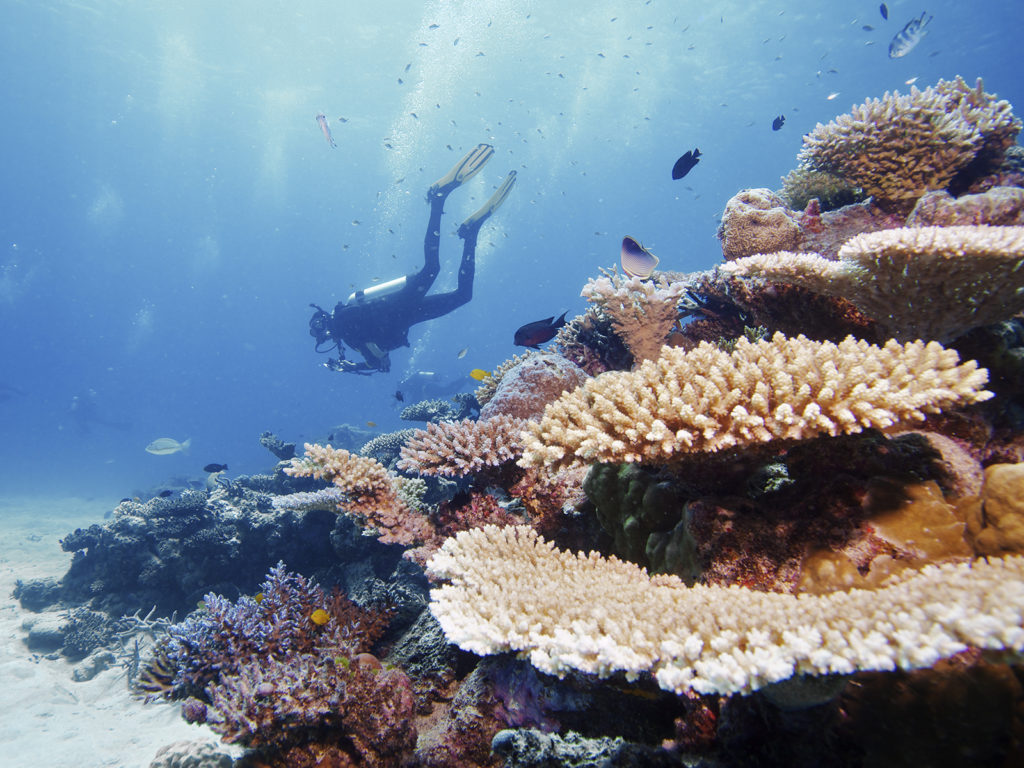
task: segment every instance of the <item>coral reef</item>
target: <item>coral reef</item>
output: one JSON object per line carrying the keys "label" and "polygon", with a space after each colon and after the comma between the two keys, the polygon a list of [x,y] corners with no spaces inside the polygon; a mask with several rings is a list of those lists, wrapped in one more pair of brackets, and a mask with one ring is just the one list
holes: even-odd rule
{"label": "coral reef", "polygon": [[[827,124],[818,124],[806,137],[798,159],[802,167],[832,174],[872,196],[883,205],[898,206],[913,202],[929,191],[946,189],[958,174],[972,164],[997,164],[1014,141],[1022,123],[1013,116],[1010,105],[983,91],[981,80],[972,89],[958,76],[954,81],[943,81],[922,91],[912,86],[909,94],[887,93],[880,99],[870,99]],[[760,251],[791,250],[786,245]]]}
{"label": "coral reef", "polygon": [[831,174],[806,168],[798,168],[789,172],[782,180],[782,188],[776,193],[791,210],[803,211],[812,200],[818,200],[821,211],[835,210],[854,203],[861,202],[864,195],[862,190],[852,186],[840,178]]}
{"label": "coral reef", "polygon": [[797,217],[789,208],[783,199],[769,189],[748,189],[734,195],[727,203],[718,235],[722,243],[725,260],[731,260],[760,253],[794,250],[799,242],[801,231]]}
{"label": "coral reef", "polygon": [[401,470],[430,475],[466,476],[516,460],[521,454],[520,433],[527,421],[516,417],[501,415],[479,421],[467,420],[428,425],[427,430],[417,430],[401,449],[401,459],[396,466]]}
{"label": "coral reef", "polygon": [[906,227],[977,225],[1003,226],[1024,225],[1024,188],[997,186],[984,192],[965,195],[955,198],[947,192],[939,190],[927,193],[918,200],[906,221]]}
{"label": "coral reef", "polygon": [[1024,464],[995,464],[985,468],[985,480],[980,498],[971,500],[967,507],[967,520],[968,538],[975,551],[980,555],[1000,555],[1006,553],[1024,554]]}
{"label": "coral reef", "polygon": [[1024,556],[931,566],[874,590],[854,590],[822,596],[763,593],[737,587],[686,587],[676,576],[650,576],[632,563],[557,550],[526,526],[501,529],[491,525],[450,538],[427,565],[431,576],[449,582],[431,592],[431,609],[451,641],[480,655],[519,650],[540,670],[558,675],[574,669],[606,677],[621,670],[629,679],[650,672],[662,688],[679,693],[689,689],[702,693],[732,693],[752,690],[802,674],[817,675],[926,667],[972,647],[1019,654],[1024,648]]}
{"label": "coral reef", "polygon": [[434,535],[433,527],[428,518],[406,505],[400,496],[388,471],[378,461],[350,453],[346,450],[305,443],[305,456],[301,459],[294,459],[283,471],[290,476],[311,477],[333,483],[343,502],[337,511],[344,511],[378,531],[378,539],[383,543],[410,545],[422,543]]}
{"label": "coral reef", "polygon": [[1024,227],[955,226],[945,227],[903,228],[859,235],[843,245],[835,262],[813,254],[780,253],[752,256],[726,264],[720,268],[728,274],[796,284],[819,293],[846,299],[897,340],[925,339],[947,342],[974,328],[1004,320],[1024,310],[1024,272],[1018,268],[1024,259]]}
{"label": "coral reef", "polygon": [[812,342],[802,336],[792,339],[776,334],[771,340],[752,343],[740,338],[731,354],[704,342],[691,352],[666,347],[658,361],[648,361],[632,373],[605,373],[549,405],[541,422],[530,424],[524,438],[523,466],[565,467],[578,462],[664,462],[684,453],[717,450],[760,443],[858,432],[867,427],[888,428],[898,423],[921,419],[946,407],[969,404],[992,396],[982,389],[987,375],[972,361],[960,364],[957,354],[936,344],[890,342],[881,348],[849,338],[839,344]]}
{"label": "coral reef", "polygon": [[289,573],[281,563],[270,571],[257,597],[242,597],[235,603],[212,593],[206,596],[203,609],[167,629],[138,685],[145,693],[185,700],[182,715],[190,722],[206,722],[226,741],[252,747],[269,759],[326,740],[326,748],[375,765],[399,765],[414,747],[415,731],[411,723],[413,701],[408,679],[397,669],[386,669],[368,652],[387,627],[387,610],[360,608],[337,591],[331,594],[297,574]]}
{"label": "coral reef", "polygon": [[657,358],[679,316],[678,304],[685,295],[688,287],[685,282],[670,282],[662,273],[645,280],[637,277],[620,277],[616,272],[610,272],[599,278],[591,278],[580,294],[611,319],[612,325],[629,350],[636,365],[645,360]]}
{"label": "coral reef", "polygon": [[554,340],[554,347],[560,355],[576,364],[589,375],[593,376],[608,370],[628,370],[633,364],[632,356],[623,341],[613,329],[611,319],[591,305],[584,314],[577,316],[560,329]]}
{"label": "coral reef", "polygon": [[480,419],[484,421],[499,415],[509,416],[524,419],[533,419],[539,417],[546,405],[564,392],[573,389],[581,384],[588,378],[585,372],[573,363],[558,355],[544,352],[531,355],[503,373],[500,381],[493,395],[481,410]]}

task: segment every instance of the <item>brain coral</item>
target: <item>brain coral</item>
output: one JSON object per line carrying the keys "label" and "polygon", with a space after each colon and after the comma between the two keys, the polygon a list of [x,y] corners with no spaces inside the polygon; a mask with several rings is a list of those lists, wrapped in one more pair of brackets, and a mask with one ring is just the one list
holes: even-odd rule
{"label": "brain coral", "polygon": [[649,671],[661,687],[674,692],[727,693],[746,692],[801,674],[817,675],[927,667],[971,647],[1024,651],[1024,556],[930,566],[873,590],[853,590],[819,596],[759,592],[739,587],[703,586],[687,587],[676,576],[650,576],[640,567],[617,559],[557,550],[529,527],[488,527],[458,533],[428,562],[428,574],[451,582],[432,591],[430,608],[451,642],[480,655],[519,650],[540,670],[560,676],[573,669],[604,676],[623,670],[630,679]]}
{"label": "brain coral", "polygon": [[955,81],[943,81],[922,91],[912,86],[909,94],[887,93],[880,99],[869,100],[827,124],[819,124],[805,137],[799,160],[802,167],[833,174],[873,196],[881,203],[908,204],[930,190],[946,188],[958,172],[977,159],[996,162],[1013,143],[1022,123],[1013,116],[1010,104],[984,92],[981,81],[972,89],[958,76]]}
{"label": "brain coral", "polygon": [[549,405],[539,423],[531,423],[523,434],[525,451],[520,465],[561,468],[578,463],[611,462],[665,462],[688,452],[711,451],[781,439],[797,439],[857,432],[869,427],[884,429],[903,421],[918,420],[945,407],[985,400],[992,394],[982,390],[988,375],[972,361],[960,365],[957,353],[934,342],[900,344],[892,340],[882,348],[848,337],[839,344],[811,341],[803,336],[788,338],[776,333],[772,339],[753,342],[740,338],[731,354],[705,341],[691,351],[666,347],[657,361],[646,361],[633,372],[607,372]]}
{"label": "brain coral", "polygon": [[933,339],[944,343],[971,329],[1005,320],[1024,309],[1024,227],[955,226],[894,229],[857,235],[841,247],[836,261],[811,254],[783,253],[756,255],[720,266],[727,273],[798,285],[828,296],[846,299],[896,339]]}

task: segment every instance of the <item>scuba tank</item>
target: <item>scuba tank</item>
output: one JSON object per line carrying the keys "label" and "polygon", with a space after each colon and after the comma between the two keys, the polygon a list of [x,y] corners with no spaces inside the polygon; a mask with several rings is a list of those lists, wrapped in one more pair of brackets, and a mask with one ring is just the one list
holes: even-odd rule
{"label": "scuba tank", "polygon": [[364,303],[402,290],[406,284],[406,275],[383,283],[378,284],[366,289],[358,290],[349,295],[346,304],[350,305],[354,303]]}

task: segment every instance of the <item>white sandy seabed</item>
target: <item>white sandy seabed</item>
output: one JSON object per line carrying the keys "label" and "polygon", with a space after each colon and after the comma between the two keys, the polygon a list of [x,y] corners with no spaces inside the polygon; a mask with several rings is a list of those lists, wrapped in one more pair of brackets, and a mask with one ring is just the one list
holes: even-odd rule
{"label": "white sandy seabed", "polygon": [[218,736],[206,727],[190,725],[180,718],[178,705],[162,703],[144,704],[130,695],[122,668],[118,664],[83,683],[72,680],[73,664],[62,658],[49,659],[31,651],[25,644],[24,619],[38,615],[23,609],[12,596],[16,581],[47,577],[59,578],[67,571],[72,555],[61,550],[58,540],[78,527],[101,523],[111,504],[80,499],[0,498],[0,765],[9,768],[148,768],[162,746],[181,741],[218,742]]}

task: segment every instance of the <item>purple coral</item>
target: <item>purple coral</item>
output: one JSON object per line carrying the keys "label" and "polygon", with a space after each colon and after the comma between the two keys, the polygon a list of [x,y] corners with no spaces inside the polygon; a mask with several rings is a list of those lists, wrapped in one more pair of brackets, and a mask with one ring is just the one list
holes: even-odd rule
{"label": "purple coral", "polygon": [[170,627],[142,678],[141,688],[172,698],[186,698],[181,714],[190,722],[206,722],[228,742],[243,744],[279,756],[288,750],[313,748],[329,733],[340,739],[330,749],[348,751],[352,759],[375,765],[395,765],[415,744],[415,730],[412,725],[413,700],[407,677],[398,669],[383,669],[368,652],[386,628],[388,611],[358,607],[336,590],[331,594],[280,563],[270,571],[260,594],[233,602],[212,592],[205,597],[205,609]]}

